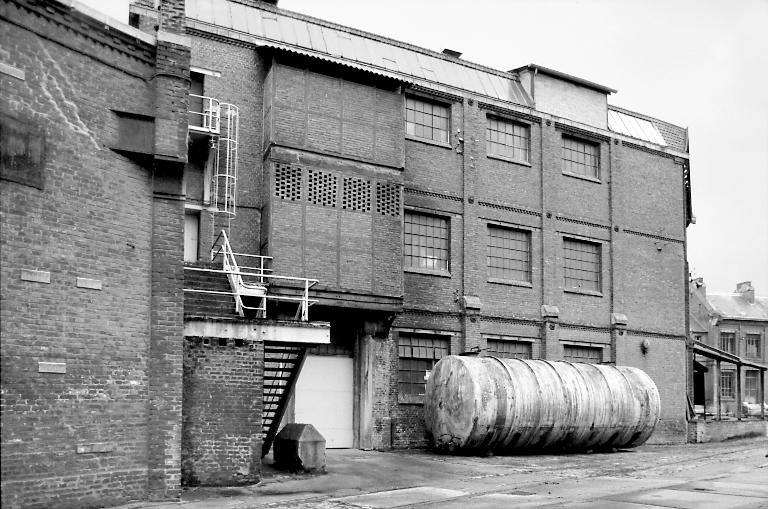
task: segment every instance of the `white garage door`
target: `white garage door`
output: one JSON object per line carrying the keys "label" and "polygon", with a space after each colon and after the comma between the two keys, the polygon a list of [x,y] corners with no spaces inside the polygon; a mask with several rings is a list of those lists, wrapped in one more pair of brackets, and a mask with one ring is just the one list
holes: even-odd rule
{"label": "white garage door", "polygon": [[353,359],[348,357],[334,356],[318,356],[308,355],[298,379],[295,391],[295,422],[312,424],[325,438],[327,448],[351,448],[353,444]]}

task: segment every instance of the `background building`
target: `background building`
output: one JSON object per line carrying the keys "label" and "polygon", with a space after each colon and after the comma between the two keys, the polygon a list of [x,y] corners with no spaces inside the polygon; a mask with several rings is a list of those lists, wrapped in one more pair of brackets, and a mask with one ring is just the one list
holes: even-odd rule
{"label": "background building", "polygon": [[[764,401],[765,388],[766,352],[765,339],[768,332],[768,298],[755,295],[755,291],[750,282],[738,283],[734,292],[729,294],[708,293],[702,277],[690,281],[690,296],[691,334],[694,342],[704,344],[721,353],[721,357],[698,358],[694,379],[694,403],[700,406],[708,416],[730,417],[747,416],[741,403],[758,404],[757,409]],[[742,414],[736,414],[741,407]],[[755,416],[755,406],[751,413]]]}
{"label": "background building", "polygon": [[[465,61],[457,51],[436,52],[280,9],[268,2],[211,0],[135,1],[130,27],[102,18],[79,5],[27,0],[2,3],[2,142],[2,264],[3,504],[97,506],[134,499],[177,497],[181,484],[244,484],[258,479],[261,456],[282,419],[315,423],[333,447],[385,448],[425,445],[421,412],[425,379],[440,356],[463,353],[612,363],[640,367],[656,381],[662,398],[662,419],[652,440],[667,442],[686,440],[686,257],[686,228],[691,219],[687,132],[680,127],[607,104],[611,88],[534,64],[504,72]],[[253,310],[264,303],[256,288],[242,299],[226,294],[241,285],[208,261],[211,247],[221,249],[224,229],[235,252],[273,257],[270,273],[313,279],[311,324],[293,321],[304,279],[270,279],[265,310]],[[295,384],[293,400],[280,398]]]}

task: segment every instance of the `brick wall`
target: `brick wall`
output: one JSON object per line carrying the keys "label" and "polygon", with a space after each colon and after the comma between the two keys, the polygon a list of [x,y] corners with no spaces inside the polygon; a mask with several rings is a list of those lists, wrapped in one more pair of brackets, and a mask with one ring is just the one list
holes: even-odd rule
{"label": "brick wall", "polygon": [[[664,378],[663,370],[641,358],[637,351],[612,338],[611,313],[628,314],[628,333],[646,334],[675,346],[685,333],[685,267],[682,169],[673,159],[597,133],[576,129],[545,114],[504,113],[471,97],[458,98],[442,93],[408,90],[404,92],[450,106],[449,144],[430,143],[404,136],[403,96],[348,69],[342,74],[331,64],[203,39],[195,40],[196,64],[218,70],[217,58],[245,63],[255,56],[256,74],[246,79],[247,72],[218,79],[226,94],[241,89],[264,102],[252,122],[263,129],[262,139],[254,138],[252,146],[264,149],[264,168],[256,154],[245,164],[262,180],[244,184],[245,193],[261,191],[261,223],[244,229],[259,235],[263,252],[275,256],[275,271],[319,278],[325,288],[374,295],[403,296],[405,312],[396,319],[396,327],[451,332],[451,353],[459,353],[469,346],[485,346],[483,335],[534,337],[534,356],[557,359],[563,354],[561,340],[607,345],[603,359],[647,365],[660,384],[677,391],[677,378]],[[448,217],[450,224],[450,274],[437,275],[402,270],[402,218],[389,218],[376,213],[376,183],[402,184],[403,209]],[[392,336],[376,354],[376,377],[390,388],[377,394],[374,406],[375,443],[387,444],[386,422],[390,423],[392,443],[398,446],[422,444],[420,406],[397,403],[397,348]],[[526,229],[531,232],[531,284],[507,285],[487,281],[488,223]],[[601,290],[598,295],[564,291],[563,236],[588,239],[601,245]],[[487,115],[492,112],[530,126],[530,160],[525,165],[488,157],[485,146]],[[600,149],[600,178],[596,180],[562,174],[562,138],[565,133],[593,141]],[[361,179],[371,184],[371,212],[344,208],[344,178]],[[678,414],[684,415],[684,399],[666,397],[665,425],[670,437],[679,431]],[[562,325],[543,331],[541,304],[558,306]],[[483,305],[477,316],[470,317],[460,308],[463,295],[477,296]],[[664,344],[659,362],[686,361],[678,347]],[[298,175],[294,183],[278,182],[277,174],[287,168]],[[239,56],[227,56],[224,47]]]}
{"label": "brick wall", "polygon": [[184,369],[182,459],[182,479],[185,485],[217,485],[252,484],[259,481],[261,460],[261,424],[264,343],[238,341],[230,339],[187,337],[184,343]]}
{"label": "brick wall", "polygon": [[[0,61],[23,72],[23,79],[0,73],[2,138],[7,141],[6,121],[41,136],[44,149],[27,160],[40,162],[41,184],[39,188],[5,180],[0,183],[0,297],[3,303],[0,312],[2,391],[2,507],[99,507],[145,498],[147,487],[147,414],[150,293],[151,199],[151,169],[105,148],[114,135],[110,108],[147,113],[147,84],[143,77],[151,74],[150,49],[136,42],[109,45],[110,38],[96,29],[83,33],[66,7],[51,5],[52,13],[33,16],[34,4],[23,2],[0,4],[1,16],[14,22],[0,21]],[[66,373],[47,372],[42,363],[57,363]],[[25,270],[33,270],[44,282],[26,281]]]}

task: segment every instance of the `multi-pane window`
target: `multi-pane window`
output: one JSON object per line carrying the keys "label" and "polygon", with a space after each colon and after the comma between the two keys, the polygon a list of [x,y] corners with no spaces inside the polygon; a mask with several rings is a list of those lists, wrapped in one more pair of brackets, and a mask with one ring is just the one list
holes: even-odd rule
{"label": "multi-pane window", "polygon": [[757,403],[759,400],[759,371],[755,370],[747,370],[745,373],[745,388],[744,399],[750,403]]}
{"label": "multi-pane window", "polygon": [[760,358],[761,344],[761,336],[758,334],[746,334],[746,356],[752,358]]}
{"label": "multi-pane window", "polygon": [[580,345],[564,345],[564,360],[573,362],[592,363],[601,363],[603,350],[601,347],[596,347]]}
{"label": "multi-pane window", "polygon": [[733,371],[722,371],[720,375],[720,396],[726,398],[734,398],[734,388],[735,384],[734,381],[735,377]]}
{"label": "multi-pane window", "polygon": [[595,178],[600,178],[599,157],[599,147],[597,144],[581,140],[567,136],[562,136],[562,149],[563,171],[569,173]]}
{"label": "multi-pane window", "polygon": [[601,244],[574,239],[564,238],[564,270],[565,284],[566,288],[575,288],[592,291],[601,292]]}
{"label": "multi-pane window", "polygon": [[418,268],[445,271],[449,271],[449,222],[447,218],[410,212],[406,212],[404,218],[404,227],[403,266],[409,268]]}
{"label": "multi-pane window", "polygon": [[500,156],[518,161],[528,162],[529,158],[529,126],[494,117],[487,117],[486,140],[486,144],[487,154]]}
{"label": "multi-pane window", "polygon": [[449,342],[446,338],[438,336],[422,335],[400,335],[398,343],[399,366],[398,371],[398,388],[399,394],[408,395],[425,395],[427,373],[431,371],[438,360],[448,354]]}
{"label": "multi-pane window", "polygon": [[487,342],[487,355],[504,358],[528,359],[532,359],[532,342],[526,341],[488,339]]}
{"label": "multi-pane window", "polygon": [[531,282],[531,275],[530,250],[531,246],[530,235],[528,231],[492,226],[488,225],[488,231],[489,237],[487,262],[489,270],[489,277],[494,278],[527,282]]}
{"label": "multi-pane window", "polygon": [[442,105],[417,99],[410,97],[406,97],[406,135],[444,143],[448,143],[449,139],[449,107]]}
{"label": "multi-pane window", "polygon": [[721,331],[720,334],[720,349],[726,352],[731,353],[735,353],[735,332]]}

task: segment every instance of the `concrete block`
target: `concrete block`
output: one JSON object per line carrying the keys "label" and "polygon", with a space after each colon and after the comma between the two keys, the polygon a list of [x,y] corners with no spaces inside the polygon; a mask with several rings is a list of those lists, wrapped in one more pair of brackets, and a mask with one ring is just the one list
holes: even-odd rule
{"label": "concrete block", "polygon": [[275,438],[274,449],[275,467],[291,471],[320,472],[324,473],[326,464],[325,447],[326,441],[312,424],[291,423],[282,428]]}

